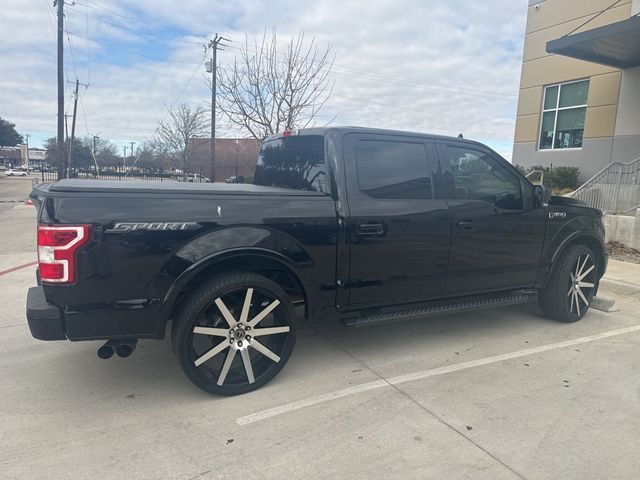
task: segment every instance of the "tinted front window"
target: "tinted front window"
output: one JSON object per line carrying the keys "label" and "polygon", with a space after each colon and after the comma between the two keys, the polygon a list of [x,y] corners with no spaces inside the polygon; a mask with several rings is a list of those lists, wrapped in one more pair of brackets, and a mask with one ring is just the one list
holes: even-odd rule
{"label": "tinted front window", "polygon": [[324,137],[317,135],[304,135],[282,138],[268,141],[263,144],[260,151],[253,183],[257,185],[323,192],[327,192],[325,163],[324,156]]}
{"label": "tinted front window", "polygon": [[483,152],[466,148],[446,147],[446,152],[452,171],[455,190],[454,191],[455,199],[483,200],[502,209],[522,210],[522,201],[520,181],[495,159]]}
{"label": "tinted front window", "polygon": [[424,144],[393,141],[375,141],[363,140],[356,143],[355,150],[358,184],[359,190],[372,197],[394,199],[432,198],[432,189]]}

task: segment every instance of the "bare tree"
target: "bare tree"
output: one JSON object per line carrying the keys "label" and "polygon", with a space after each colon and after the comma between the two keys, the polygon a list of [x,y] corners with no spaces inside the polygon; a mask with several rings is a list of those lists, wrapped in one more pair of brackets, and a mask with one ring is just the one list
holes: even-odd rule
{"label": "bare tree", "polygon": [[186,173],[189,143],[192,138],[208,133],[209,124],[206,110],[201,106],[192,107],[186,104],[182,104],[177,107],[168,109],[169,117],[166,121],[162,121],[158,128],[157,137],[162,150],[177,159],[181,160],[183,173]]}
{"label": "bare tree", "polygon": [[253,138],[262,140],[269,135],[285,130],[301,128],[311,125],[330,96],[334,84],[329,80],[334,58],[331,45],[319,49],[314,37],[307,43],[303,32],[292,38],[282,53],[277,50],[277,37],[275,28],[269,36],[266,30],[259,45],[257,39],[252,46],[246,37],[239,54],[231,65],[221,68],[218,79],[217,105],[232,126],[246,129]]}

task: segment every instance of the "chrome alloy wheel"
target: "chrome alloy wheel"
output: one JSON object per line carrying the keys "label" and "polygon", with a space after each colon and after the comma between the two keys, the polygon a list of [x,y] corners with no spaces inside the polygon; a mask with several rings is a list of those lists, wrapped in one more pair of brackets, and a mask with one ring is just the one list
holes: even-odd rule
{"label": "chrome alloy wheel", "polygon": [[271,369],[279,363],[286,347],[286,338],[291,331],[288,317],[282,308],[281,302],[266,290],[250,288],[236,288],[219,296],[200,315],[193,326],[191,338],[191,358],[199,374],[221,387],[237,388],[253,384],[268,374]]}
{"label": "chrome alloy wheel", "polygon": [[[593,295],[592,293],[595,286],[595,264],[590,254],[586,253],[578,257],[575,266],[570,275],[570,279],[569,288],[566,296],[570,298],[570,312],[578,316],[589,307],[590,302]],[[583,306],[581,311],[581,302]]]}

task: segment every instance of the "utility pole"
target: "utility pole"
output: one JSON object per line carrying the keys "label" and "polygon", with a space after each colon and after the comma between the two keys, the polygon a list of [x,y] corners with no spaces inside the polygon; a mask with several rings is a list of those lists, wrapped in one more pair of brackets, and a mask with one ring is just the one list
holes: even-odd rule
{"label": "utility pole", "polygon": [[207,62],[206,71],[212,74],[211,81],[211,142],[210,148],[211,156],[211,182],[215,182],[215,118],[216,108],[217,64],[217,51],[220,46],[226,46],[225,44],[221,44],[222,41],[231,41],[216,33],[214,37],[204,49],[212,49],[212,54],[210,62]]}
{"label": "utility pole", "polygon": [[57,129],[57,151],[58,173],[59,175],[64,165],[64,154],[63,150],[64,140],[64,80],[63,71],[64,67],[63,60],[63,41],[64,19],[64,0],[54,0],[54,6],[57,6],[57,78],[58,100]]}
{"label": "utility pole", "polygon": [[126,169],[126,154],[127,148],[126,146],[127,145],[123,146],[123,169],[127,170]]}
{"label": "utility pole", "polygon": [[74,138],[75,134],[76,118],[77,112],[78,94],[79,80],[76,78],[74,94],[74,104],[72,120],[72,125],[70,141],[69,145],[68,158],[68,163],[67,178],[70,178],[72,166],[72,154]]}

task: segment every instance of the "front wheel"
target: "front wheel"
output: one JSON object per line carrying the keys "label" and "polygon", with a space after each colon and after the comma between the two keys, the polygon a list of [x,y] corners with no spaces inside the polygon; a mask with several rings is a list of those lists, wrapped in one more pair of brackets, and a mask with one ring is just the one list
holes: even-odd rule
{"label": "front wheel", "polygon": [[277,284],[262,276],[247,272],[223,274],[200,287],[187,299],[175,321],[173,331],[173,346],[183,371],[192,382],[205,391],[221,395],[235,395],[255,390],[268,382],[280,372],[289,358],[295,345],[294,309],[287,295]]}
{"label": "front wheel", "polygon": [[586,314],[595,293],[598,281],[597,274],[598,269],[597,258],[591,248],[582,244],[577,244],[569,247],[561,254],[553,270],[550,278],[545,288],[540,292],[539,303],[542,311],[547,317],[564,322],[574,322],[579,320]]}

